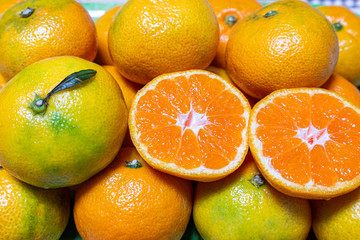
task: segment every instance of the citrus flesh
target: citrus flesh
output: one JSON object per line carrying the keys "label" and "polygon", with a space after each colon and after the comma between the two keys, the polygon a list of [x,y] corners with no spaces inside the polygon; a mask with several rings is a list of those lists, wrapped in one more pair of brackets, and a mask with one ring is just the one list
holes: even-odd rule
{"label": "citrus flesh", "polygon": [[262,173],[274,187],[283,192],[293,196],[312,199],[328,199],[349,192],[360,185],[360,150],[358,146],[360,139],[360,109],[339,95],[324,89],[316,88],[300,88],[298,89],[285,89],[276,91],[258,102],[252,110],[249,126],[249,139],[251,151]]}
{"label": "citrus flesh", "polygon": [[150,82],[140,90],[136,95],[129,113],[129,127],[132,140],[142,157],[153,167],[171,174],[193,180],[206,181],[212,181],[224,177],[240,166],[248,150],[247,135],[247,129],[250,106],[243,94],[226,80],[212,73],[202,70],[192,70],[181,72],[161,75]]}

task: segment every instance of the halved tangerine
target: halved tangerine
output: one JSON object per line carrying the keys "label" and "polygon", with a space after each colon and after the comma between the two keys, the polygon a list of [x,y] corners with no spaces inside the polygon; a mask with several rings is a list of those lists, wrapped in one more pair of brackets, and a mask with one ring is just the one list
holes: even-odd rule
{"label": "halved tangerine", "polygon": [[129,127],[132,140],[139,153],[153,167],[164,172],[187,179],[201,181],[213,181],[225,177],[237,169],[243,161],[248,150],[248,122],[250,114],[250,105],[245,96],[235,87],[226,80],[217,75],[204,70],[191,70],[161,75],[154,79],[142,88],[136,95],[131,107],[129,115]]}
{"label": "halved tangerine", "polygon": [[296,89],[285,89],[276,91],[259,101],[252,110],[249,125],[249,139],[250,149],[261,172],[272,185],[280,191],[289,195],[309,199],[327,199],[344,194],[360,186],[360,108],[349,102],[344,98],[337,94],[327,90],[318,88],[300,88]]}

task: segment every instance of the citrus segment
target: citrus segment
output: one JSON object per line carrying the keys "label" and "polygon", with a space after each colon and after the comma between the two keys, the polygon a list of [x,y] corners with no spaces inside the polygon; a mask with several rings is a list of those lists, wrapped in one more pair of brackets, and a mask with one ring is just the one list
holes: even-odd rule
{"label": "citrus segment", "polygon": [[[231,79],[227,71],[224,69],[210,65],[206,70],[214,73],[218,75],[229,82],[230,84],[234,85],[234,83]],[[255,104],[259,100],[254,98],[242,91],[241,91],[248,100],[252,108]],[[360,95],[359,97],[359,102],[360,100]]]}
{"label": "citrus segment", "polygon": [[129,125],[131,137],[137,149],[147,162],[154,167],[166,172],[189,179],[203,181],[211,181],[225,176],[236,169],[242,162],[247,149],[247,129],[250,107],[248,101],[239,90],[217,75],[203,70],[192,70],[162,75],[154,79],[137,93],[130,110]]}
{"label": "citrus segment", "polygon": [[360,185],[360,164],[358,160],[360,156],[360,150],[358,146],[360,142],[360,109],[340,96],[329,91],[317,88],[278,90],[259,102],[254,108],[251,115],[249,126],[249,140],[251,150],[260,169],[273,185],[286,194],[306,198],[328,198],[343,194],[355,188]]}

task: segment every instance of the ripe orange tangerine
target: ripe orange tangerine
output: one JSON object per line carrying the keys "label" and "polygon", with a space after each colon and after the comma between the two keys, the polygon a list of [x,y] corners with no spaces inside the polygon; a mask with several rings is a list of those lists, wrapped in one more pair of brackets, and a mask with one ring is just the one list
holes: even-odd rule
{"label": "ripe orange tangerine", "polygon": [[213,73],[203,70],[190,70],[162,75],[154,79],[137,92],[129,113],[129,127],[132,140],[140,155],[153,167],[164,172],[187,179],[201,181],[213,181],[226,176],[237,169],[243,161],[248,150],[248,138],[247,129],[250,112],[250,105],[245,96],[235,87],[226,80]]}
{"label": "ripe orange tangerine", "polygon": [[300,88],[296,89],[285,89],[276,91],[259,101],[252,110],[249,125],[249,142],[251,151],[260,170],[267,180],[276,188],[286,194],[293,196],[310,199],[327,199],[344,194],[360,186],[360,108],[334,92],[318,88]]}

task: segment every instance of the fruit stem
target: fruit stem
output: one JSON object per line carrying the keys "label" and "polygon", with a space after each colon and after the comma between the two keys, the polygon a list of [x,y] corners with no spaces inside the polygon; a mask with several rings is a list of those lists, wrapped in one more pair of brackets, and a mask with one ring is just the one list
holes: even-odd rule
{"label": "fruit stem", "polygon": [[275,10],[273,10],[268,12],[262,17],[267,18],[268,18],[278,14],[279,13]]}
{"label": "fruit stem", "polygon": [[137,168],[141,168],[142,166],[141,161],[140,163],[137,159],[133,159],[133,160],[129,162],[127,161],[125,161],[125,163],[126,167],[135,169]]}
{"label": "fruit stem", "polygon": [[333,22],[333,25],[336,31],[339,31],[343,29],[343,25],[339,22],[335,22],[334,24]]}
{"label": "fruit stem", "polygon": [[225,19],[225,23],[230,27],[231,27],[237,22],[238,18],[233,15],[228,15],[223,19]]}
{"label": "fruit stem", "polygon": [[262,174],[256,174],[253,178],[249,180],[251,184],[252,184],[257,188],[258,188],[265,184],[265,181],[261,175]]}
{"label": "fruit stem", "polygon": [[80,70],[82,71],[72,73],[63,80],[52,90],[47,94],[45,98],[42,98],[40,95],[36,94],[34,100],[30,103],[28,107],[33,110],[33,115],[39,114],[43,116],[45,113],[48,105],[47,100],[54,94],[59,91],[67,89],[77,85],[78,84],[96,75],[97,71],[90,69],[86,69],[88,70]]}
{"label": "fruit stem", "polygon": [[22,18],[27,18],[29,17],[34,13],[35,9],[33,8],[27,7],[25,10],[21,11],[20,16]]}

